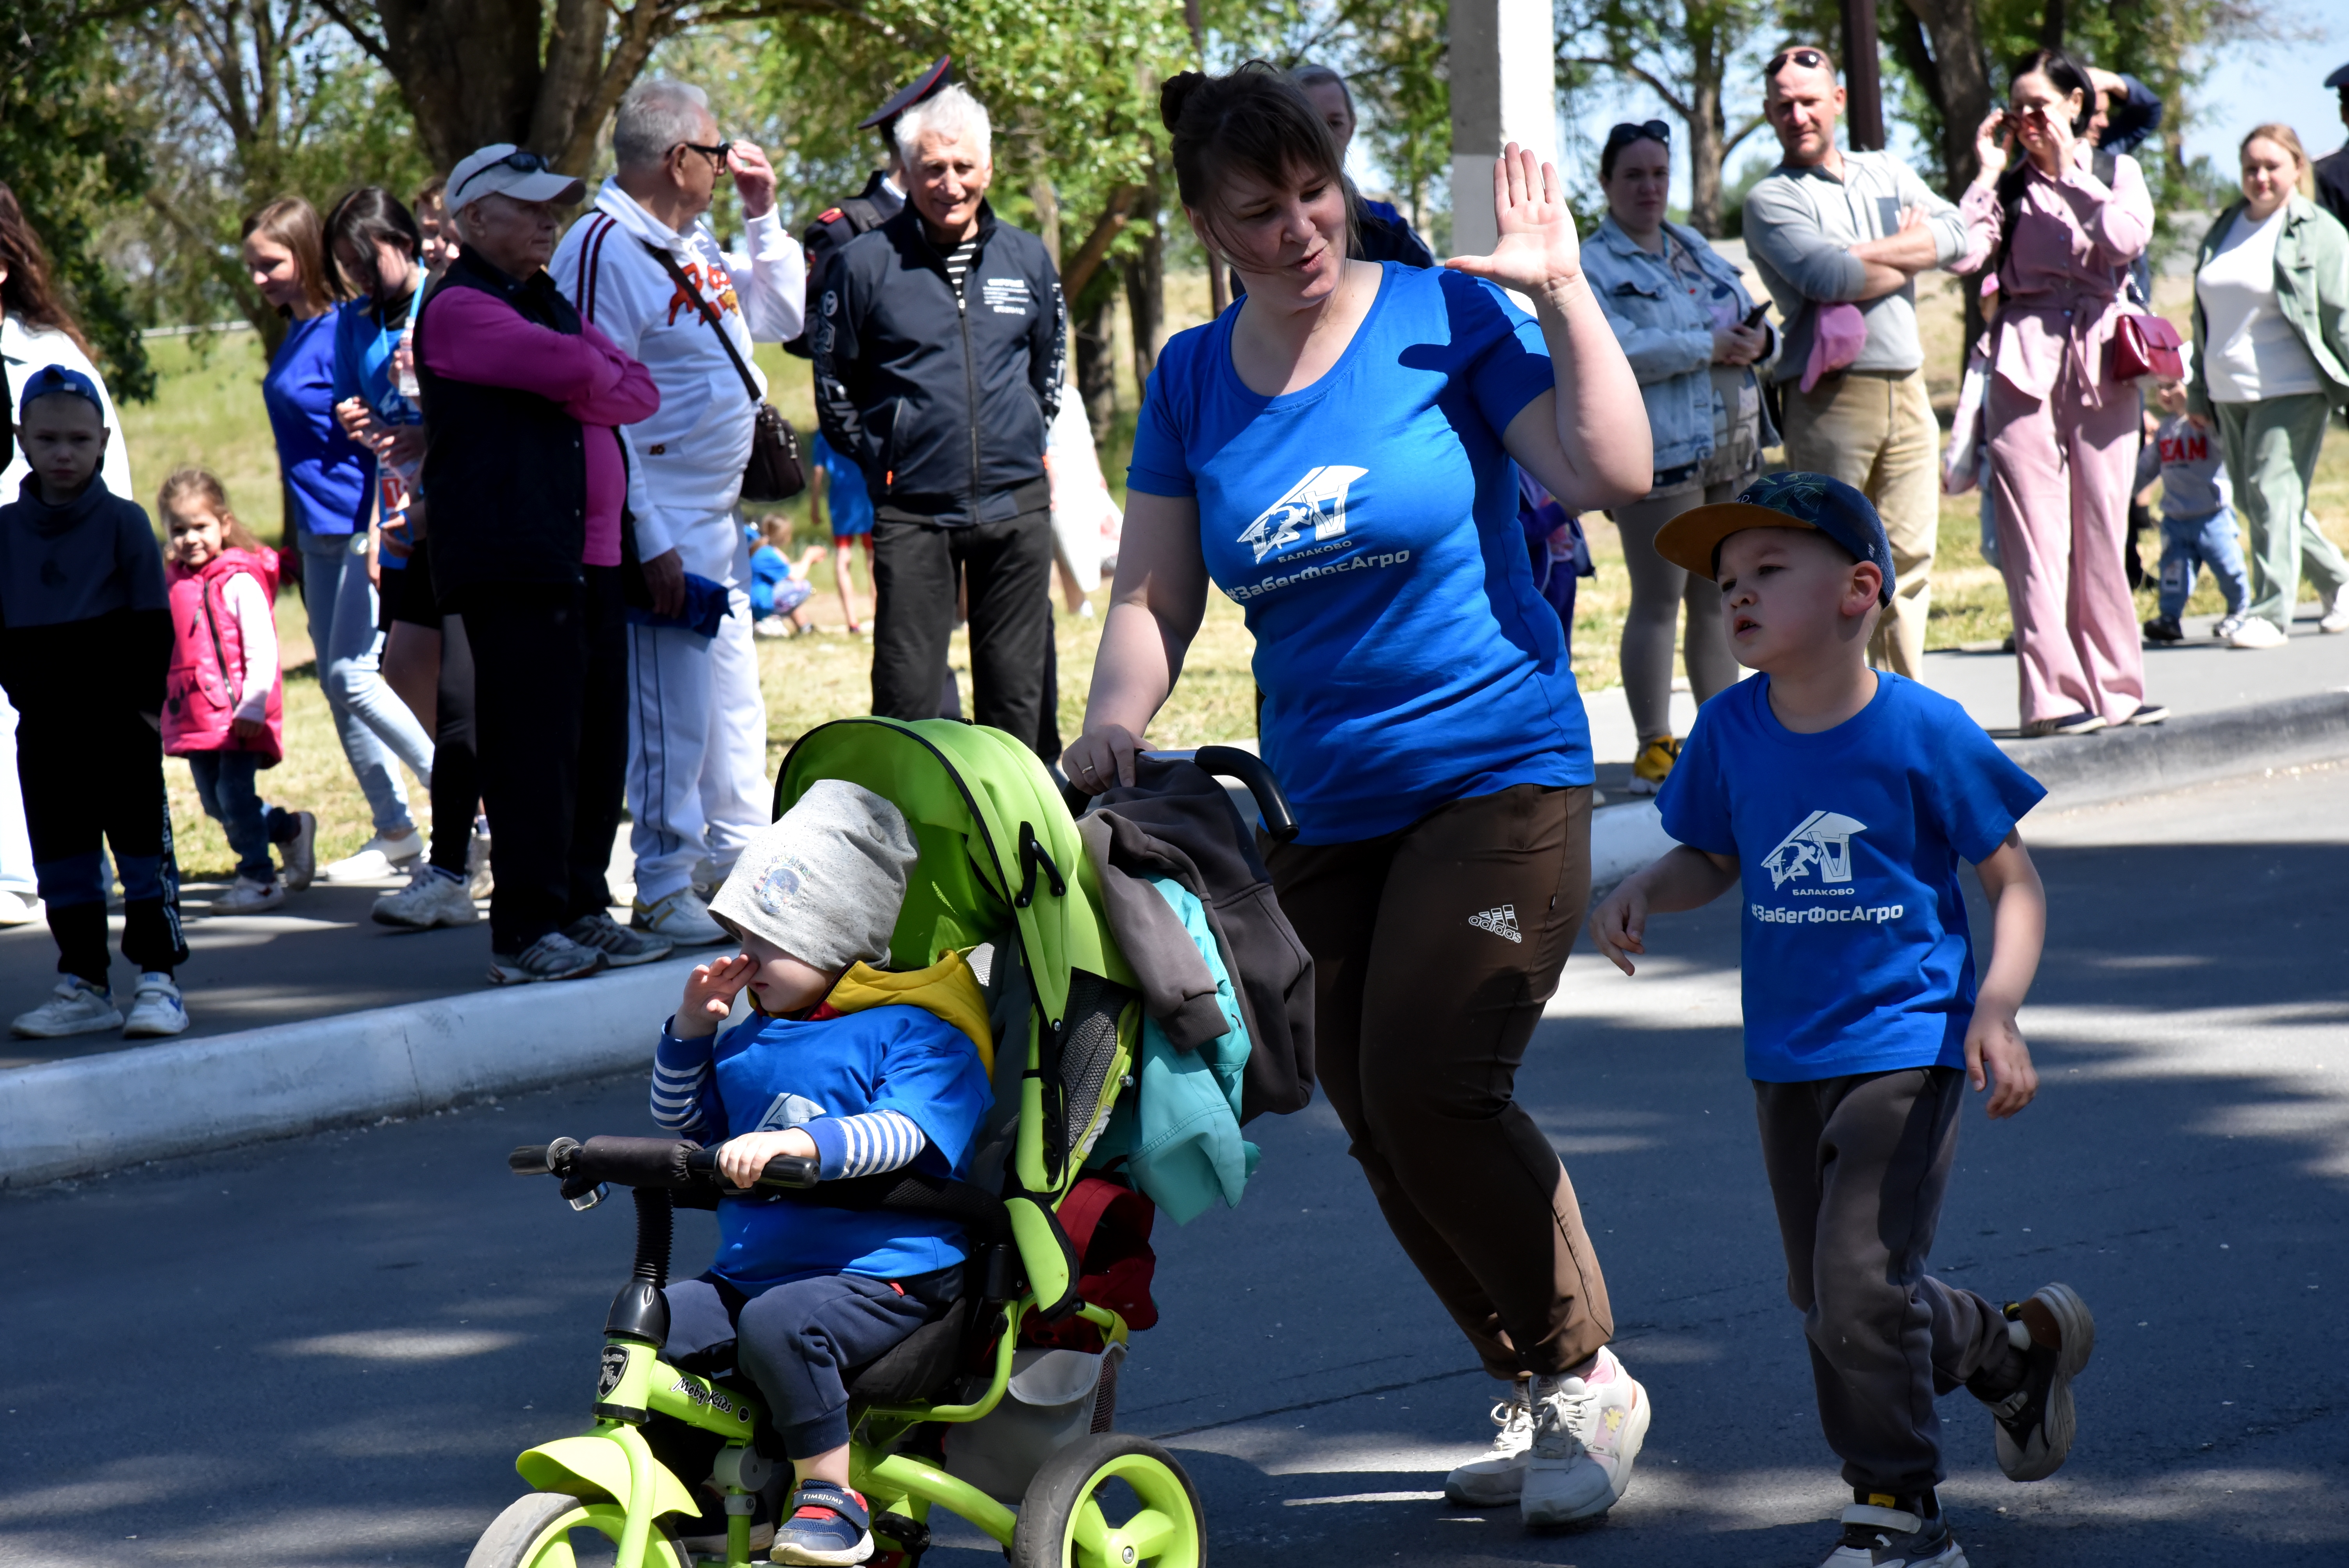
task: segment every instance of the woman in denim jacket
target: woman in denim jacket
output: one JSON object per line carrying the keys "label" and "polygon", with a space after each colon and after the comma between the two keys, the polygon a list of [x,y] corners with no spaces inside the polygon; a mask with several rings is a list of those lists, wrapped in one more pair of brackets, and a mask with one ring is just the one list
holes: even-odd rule
{"label": "woman in denim jacket", "polygon": [[1779,335],[1767,325],[1743,325],[1753,304],[1737,271],[1692,230],[1664,221],[1671,163],[1666,124],[1615,125],[1603,147],[1599,171],[1610,211],[1583,251],[1585,273],[1641,386],[1655,445],[1653,487],[1646,496],[1611,513],[1620,533],[1633,593],[1619,647],[1622,679],[1640,744],[1630,789],[1651,794],[1668,775],[1679,748],[1669,719],[1674,628],[1683,602],[1688,613],[1683,653],[1693,694],[1700,704],[1738,678],[1720,617],[1718,587],[1662,560],[1652,542],[1660,526],[1691,507],[1726,500],[1760,465],[1761,449],[1779,439],[1762,410],[1757,373],[1777,357]]}

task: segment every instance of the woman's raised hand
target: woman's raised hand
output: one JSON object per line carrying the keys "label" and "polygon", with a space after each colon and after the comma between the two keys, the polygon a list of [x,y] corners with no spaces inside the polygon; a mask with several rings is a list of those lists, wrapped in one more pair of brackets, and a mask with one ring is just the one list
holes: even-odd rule
{"label": "woman's raised hand", "polygon": [[1513,141],[1496,161],[1495,171],[1495,209],[1499,240],[1488,256],[1454,256],[1444,265],[1529,294],[1580,276],[1579,242],[1574,213],[1564,199],[1557,169]]}
{"label": "woman's raised hand", "polygon": [[2011,156],[2014,139],[2014,131],[2007,109],[1994,107],[1978,127],[1976,149],[1982,178],[1994,178],[2004,171]]}

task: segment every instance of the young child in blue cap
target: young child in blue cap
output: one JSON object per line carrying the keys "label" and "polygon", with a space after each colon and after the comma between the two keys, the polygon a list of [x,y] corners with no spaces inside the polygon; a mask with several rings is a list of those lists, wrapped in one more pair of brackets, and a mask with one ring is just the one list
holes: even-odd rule
{"label": "young child in blue cap", "polygon": [[[1657,801],[1677,849],[1620,884],[1592,917],[1600,949],[1628,975],[1642,954],[1650,914],[1695,909],[1742,882],[1745,1054],[1795,1305],[1803,1312],[1823,1428],[1856,1497],[1826,1568],[1962,1568],[1965,1559],[1935,1496],[1945,1472],[1934,1398],[1961,1386],[1992,1407],[1997,1460],[2012,1480],[2041,1480],[2063,1464],[2075,1430],[2071,1383],[2093,1350],[2093,1316],[2070,1287],[2054,1284],[2004,1307],[1926,1274],[1967,1084],[1990,1091],[1989,1116],[2012,1117],[2033,1099],[2038,1082],[2015,1018],[2041,956],[2045,895],[2015,824],[2045,794],[1954,701],[1867,663],[1868,642],[1894,580],[1891,552],[1877,511],[1858,490],[1824,474],[1768,475],[1731,501],[1691,510],[1661,529],[1655,546],[1668,561],[1718,582],[1730,644],[1740,662],[1759,672],[1706,702]],[[1971,861],[1993,910],[1994,950],[1979,987],[1958,868]]]}
{"label": "young child in blue cap", "polygon": [[[52,364],[35,372],[24,384],[16,433],[31,468],[17,497],[0,511],[0,679],[19,714],[17,764],[40,894],[59,953],[60,979],[49,1002],[14,1018],[16,1035],[45,1038],[122,1028],[127,1038],[178,1035],[189,1023],[172,972],[186,960],[159,728],[173,641],[161,554],[144,509],[109,492],[98,473],[109,439],[102,401],[93,382],[78,371]],[[110,996],[107,900],[101,850],[110,845],[126,897],[122,951],[140,973],[128,1021]]]}

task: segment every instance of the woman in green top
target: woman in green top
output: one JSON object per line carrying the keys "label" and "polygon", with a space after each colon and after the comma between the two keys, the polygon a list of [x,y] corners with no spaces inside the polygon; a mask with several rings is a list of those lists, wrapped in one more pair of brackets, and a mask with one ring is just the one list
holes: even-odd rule
{"label": "woman in green top", "polygon": [[2199,428],[2220,429],[2235,502],[2251,531],[2251,602],[2229,644],[2239,648],[2280,647],[2287,639],[2303,564],[2327,606],[2319,626],[2328,633],[2349,632],[2349,562],[2306,515],[2306,500],[2330,409],[2349,410],[2349,232],[2306,197],[2310,162],[2291,127],[2269,123],[2251,129],[2240,147],[2243,201],[2219,216],[2207,232],[2198,258],[2188,417]]}

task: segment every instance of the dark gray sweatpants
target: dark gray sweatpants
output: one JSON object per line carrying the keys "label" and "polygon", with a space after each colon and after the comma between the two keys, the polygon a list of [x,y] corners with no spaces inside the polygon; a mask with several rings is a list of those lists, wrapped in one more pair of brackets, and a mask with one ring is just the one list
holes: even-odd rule
{"label": "dark gray sweatpants", "polygon": [[961,1279],[961,1264],[946,1270],[896,1282],[854,1274],[815,1276],[781,1284],[748,1299],[709,1277],[669,1284],[666,1292],[672,1317],[668,1351],[683,1356],[731,1338],[737,1340],[736,1364],[766,1398],[769,1419],[791,1459],[806,1460],[848,1442],[846,1374],[877,1360],[944,1309]]}
{"label": "dark gray sweatpants", "polygon": [[1925,1274],[1953,1155],[1966,1079],[1959,1068],[1930,1068],[1848,1076],[1802,1083],[1754,1083],[1762,1146],[1787,1261],[1789,1297],[1803,1313],[1824,1433],[1853,1488],[1909,1496],[1936,1485],[1943,1475],[1935,1398],[1963,1386],[1993,1401],[2021,1383],[2024,1359],[2010,1346],[2002,1310],[1981,1295]]}

